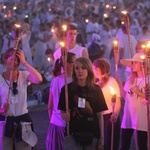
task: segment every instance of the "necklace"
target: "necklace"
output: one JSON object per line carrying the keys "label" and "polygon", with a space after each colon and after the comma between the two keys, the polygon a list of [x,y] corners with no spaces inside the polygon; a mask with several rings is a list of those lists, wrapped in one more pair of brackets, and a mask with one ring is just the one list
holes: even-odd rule
{"label": "necklace", "polygon": [[6,83],[9,87],[10,91],[11,90],[13,94],[14,95],[18,94],[17,85],[18,87],[17,81],[18,83],[19,72],[17,72],[17,80],[12,82],[8,81],[11,83],[8,83],[5,77],[4,73],[4,71],[2,75]]}
{"label": "necklace", "polygon": [[136,85],[139,89],[139,87],[144,79],[143,77],[138,84],[137,86],[137,81],[140,79],[136,78]]}

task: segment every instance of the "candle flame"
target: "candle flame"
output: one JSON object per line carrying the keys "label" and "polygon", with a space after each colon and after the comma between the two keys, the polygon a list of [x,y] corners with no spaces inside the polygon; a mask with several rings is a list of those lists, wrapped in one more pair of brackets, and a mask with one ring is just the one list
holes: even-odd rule
{"label": "candle flame", "polygon": [[67,25],[62,25],[62,28],[65,32],[67,29]]}
{"label": "candle flame", "polygon": [[106,18],[109,16],[106,14],[103,15],[105,19]]}
{"label": "candle flame", "polygon": [[64,42],[60,42],[60,46],[63,47],[65,47],[65,43]]}
{"label": "candle flame", "polygon": [[142,55],[139,57],[143,60],[146,58],[144,57],[146,56]]}
{"label": "candle flame", "polygon": [[18,24],[14,24],[14,25],[16,28],[20,28],[22,26]]}
{"label": "candle flame", "polygon": [[118,40],[114,40],[113,44],[114,42],[114,45],[118,45]]}
{"label": "candle flame", "polygon": [[141,45],[141,48],[145,49],[147,47],[145,45]]}
{"label": "candle flame", "polygon": [[122,14],[127,15],[127,11],[123,10],[125,11],[121,11]]}
{"label": "candle flame", "polygon": [[51,60],[48,56],[47,60],[50,61]]}
{"label": "candle flame", "polygon": [[121,23],[123,26],[125,24],[123,20]]}
{"label": "candle flame", "polygon": [[18,8],[15,6],[12,8],[15,10]]}
{"label": "candle flame", "polygon": [[107,4],[106,7],[107,8],[111,7]]}
{"label": "candle flame", "polygon": [[6,6],[4,4],[3,9],[6,9]]}
{"label": "candle flame", "polygon": [[87,19],[85,19],[85,22],[88,23],[90,21]]}
{"label": "candle flame", "polygon": [[150,41],[148,41],[147,48],[150,48]]}
{"label": "candle flame", "polygon": [[116,6],[113,6],[113,9],[116,9]]}
{"label": "candle flame", "polygon": [[109,86],[111,94],[114,95],[115,95],[115,90],[110,86]]}

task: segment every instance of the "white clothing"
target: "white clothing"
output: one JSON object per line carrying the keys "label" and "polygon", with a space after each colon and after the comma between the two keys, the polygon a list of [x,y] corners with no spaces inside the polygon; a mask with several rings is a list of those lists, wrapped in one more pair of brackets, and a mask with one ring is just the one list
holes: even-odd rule
{"label": "white clothing", "polygon": [[[53,79],[51,83],[50,90],[53,96],[53,109],[51,118],[50,123],[51,123],[58,126],[65,127],[66,125],[66,123],[62,118],[60,113],[62,112],[59,110],[58,109],[59,98],[61,91],[61,89],[64,85],[64,74],[63,74],[59,76],[58,76]],[[71,77],[67,77],[67,84],[71,82],[72,80],[72,78]]]}
{"label": "white clothing", "polygon": [[[87,41],[87,43],[92,41],[92,34],[94,33],[98,33],[99,29],[99,25],[96,21],[96,23],[89,22],[86,27]],[[88,34],[88,32],[93,32],[90,34]]]}
{"label": "white clothing", "polygon": [[[47,59],[45,53],[47,49],[47,43],[43,41],[39,40],[38,40],[35,46],[36,48],[35,47],[35,52],[34,56],[33,63],[34,68],[36,68],[40,70],[42,70],[46,63]],[[44,40],[44,36],[45,32],[39,32],[38,36],[39,38]]]}
{"label": "white clothing", "polygon": [[32,19],[32,23],[31,30],[33,32],[38,32],[39,31],[40,19],[37,17],[36,17]]}
{"label": "white clothing", "polygon": [[22,50],[23,50],[27,63],[28,62],[31,66],[32,64],[32,56],[30,47],[29,43],[31,35],[31,33],[21,33]]}
{"label": "white clothing", "polygon": [[[6,113],[5,115],[8,116],[8,115],[11,116],[18,116],[22,115],[26,113],[28,113],[27,104],[27,92],[28,80],[27,80],[29,73],[26,71],[19,71],[19,76],[17,82],[17,86],[18,94],[14,95],[13,96],[11,89],[10,92],[10,100],[9,98],[10,105],[9,109]],[[8,93],[9,85],[7,84],[11,83],[7,80],[5,82],[5,80],[2,76],[1,74],[0,77],[0,103],[2,108],[5,102],[6,104],[6,101],[8,97]],[[13,99],[13,97],[16,101],[14,103]]]}
{"label": "white clothing", "polygon": [[137,78],[133,81],[135,82],[132,84],[129,83],[129,79],[125,84],[124,89],[126,91],[126,95],[124,108],[124,112],[122,121],[121,128],[128,128],[143,131],[147,131],[147,107],[145,103],[143,103],[144,100],[145,99],[138,96],[134,93],[135,94],[129,94],[129,93],[131,86],[137,86],[140,91],[144,93],[144,78]]}
{"label": "white clothing", "polygon": [[121,97],[120,94],[120,92],[118,84],[114,78],[113,77],[109,77],[109,79],[107,83],[102,89],[103,94],[105,99],[106,105],[107,103],[108,110],[104,111],[103,110],[103,114],[108,114],[112,112],[112,100],[111,102],[112,99],[112,95],[110,91],[109,93],[110,89],[110,86],[115,90],[116,98]]}
{"label": "white clothing", "polygon": [[6,52],[7,49],[10,48],[14,47],[14,40],[10,38],[10,35],[12,36],[13,39],[13,37],[12,33],[10,33],[9,37],[6,33],[3,37],[3,46],[1,52],[1,54]]}
{"label": "white clothing", "polygon": [[[85,47],[82,47],[76,44],[77,45],[73,48],[69,50],[67,50],[67,52],[71,52],[75,54],[76,54],[76,58],[82,57],[83,49],[84,51]],[[61,48],[57,50],[54,52],[54,61],[55,61],[59,58],[61,57]]]}

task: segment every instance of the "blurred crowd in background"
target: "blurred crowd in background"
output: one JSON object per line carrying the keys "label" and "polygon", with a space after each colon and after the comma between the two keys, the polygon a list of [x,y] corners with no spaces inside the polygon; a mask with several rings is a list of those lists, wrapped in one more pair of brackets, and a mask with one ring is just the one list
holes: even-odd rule
{"label": "blurred crowd in background", "polygon": [[[104,57],[109,60],[112,65],[113,66],[114,60],[111,56],[111,52],[113,48],[113,40],[117,38],[121,38],[121,28],[123,24],[121,16],[121,11],[125,10],[129,13],[130,27],[130,31],[131,35],[135,38],[135,44],[137,47],[137,43],[142,43],[150,40],[150,1],[138,0],[122,1],[124,0],[44,0],[17,0],[13,1],[0,1],[0,52],[1,56],[8,48],[14,46],[14,24],[21,24],[20,35],[20,39],[19,48],[23,50],[28,63],[32,65],[42,73],[46,74],[47,72],[52,70],[53,62],[53,52],[59,48],[59,43],[62,38],[62,24],[73,23],[78,27],[78,33],[76,43],[86,48],[90,54],[92,41],[93,43],[94,41],[101,51],[100,57]],[[3,62],[1,61],[1,67],[5,68],[2,64]],[[51,77],[47,80],[51,81]],[[112,66],[112,71],[114,69]]]}

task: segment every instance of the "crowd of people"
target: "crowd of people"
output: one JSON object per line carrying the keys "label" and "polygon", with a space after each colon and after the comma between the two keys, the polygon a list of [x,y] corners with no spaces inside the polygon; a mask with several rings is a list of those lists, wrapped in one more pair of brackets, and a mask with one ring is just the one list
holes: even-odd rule
{"label": "crowd of people", "polygon": [[[146,116],[147,116],[147,97],[145,97],[145,83],[142,65],[143,60],[141,56],[145,56],[144,52],[145,48],[142,46],[150,43],[150,2],[145,0],[124,2],[121,0],[115,1],[91,0],[72,0],[26,1],[17,0],[12,5],[7,5],[3,2],[0,3],[0,53],[1,57],[0,80],[0,126],[1,130],[0,141],[0,146],[5,150],[23,150],[30,150],[36,143],[36,137],[33,131],[33,125],[27,109],[27,90],[28,82],[39,84],[44,79],[50,83],[48,105],[48,111],[50,123],[47,133],[46,146],[46,150],[82,150],[109,150],[112,148],[115,150],[129,150],[133,133],[135,136],[136,149],[143,150],[148,150],[148,138],[147,134],[148,128]],[[16,52],[14,48],[15,24],[20,24],[19,44]],[[119,72],[115,72],[116,66],[113,41],[118,39],[119,60],[117,68]],[[25,137],[26,134],[25,129],[32,134],[32,142]],[[123,117],[120,117],[120,111],[122,106],[124,107]],[[127,10],[127,18],[121,12]],[[66,25],[67,29],[63,30],[62,25]],[[63,40],[65,47],[60,44]],[[65,107],[68,100],[68,108]],[[111,137],[113,132],[114,139]],[[111,88],[115,91],[113,94]],[[120,105],[122,101],[124,105]],[[69,138],[67,135],[69,130]]]}

